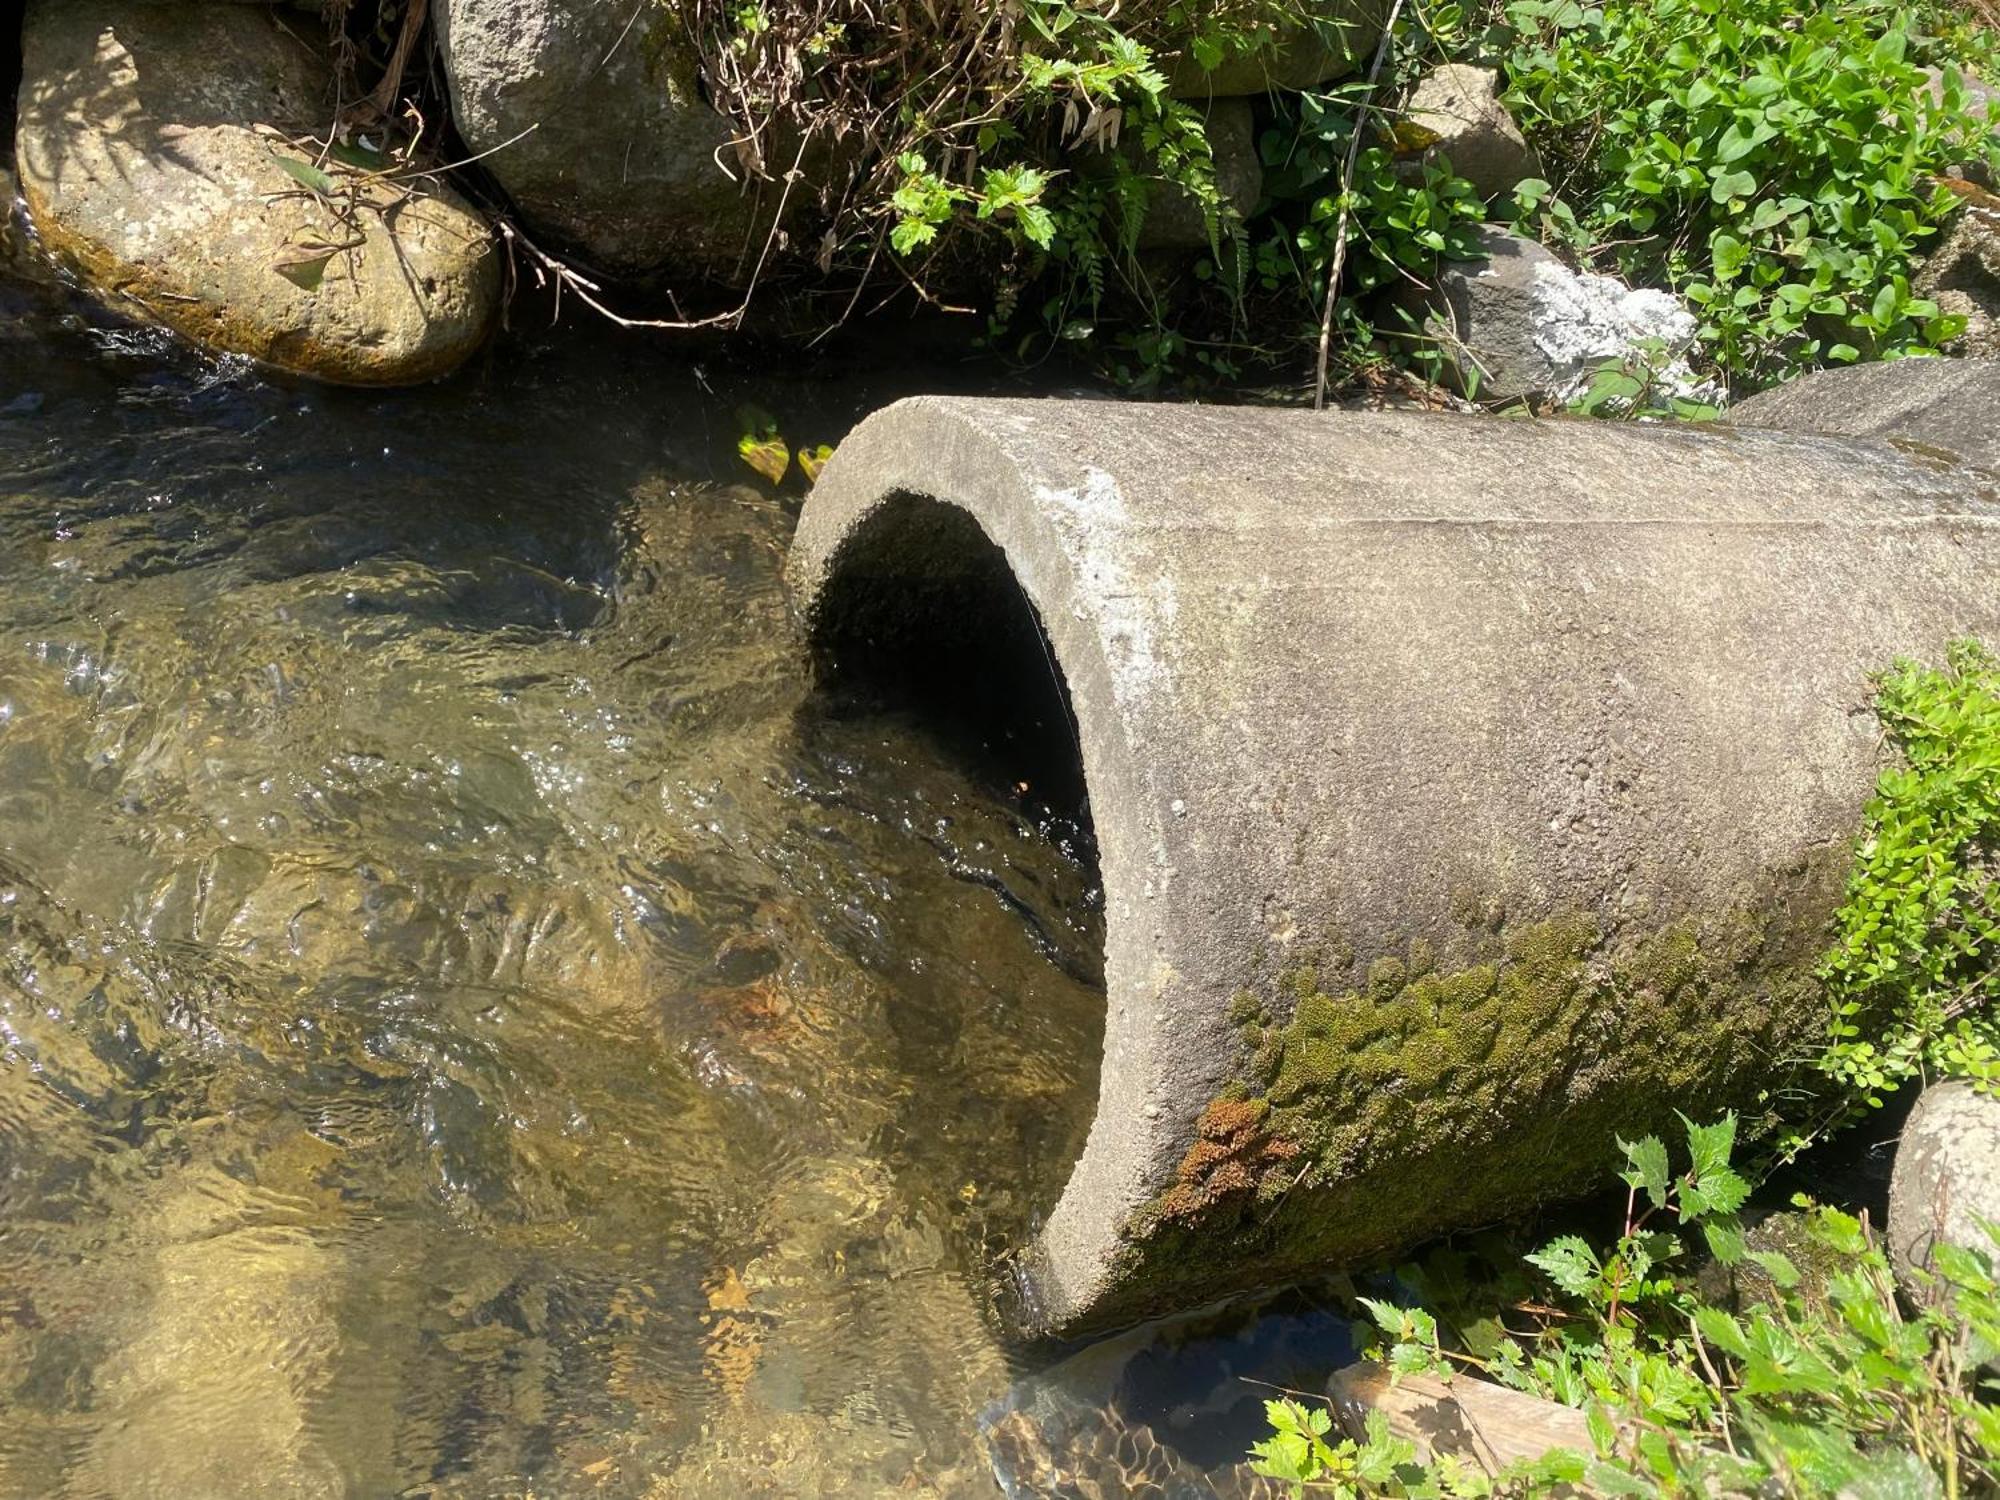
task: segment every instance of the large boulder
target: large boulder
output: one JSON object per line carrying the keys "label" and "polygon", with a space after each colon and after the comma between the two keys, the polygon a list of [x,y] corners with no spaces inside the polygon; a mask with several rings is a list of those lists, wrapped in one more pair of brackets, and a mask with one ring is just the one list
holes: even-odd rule
{"label": "large boulder", "polygon": [[1170,92],[1177,97],[1194,98],[1249,96],[1277,90],[1305,91],[1347,76],[1365,61],[1379,41],[1386,16],[1384,0],[1333,0],[1316,7],[1312,24],[1288,28],[1266,39],[1264,44],[1205,60],[1190,49],[1166,60],[1165,69]]}
{"label": "large boulder", "polygon": [[[673,7],[657,4],[578,3],[574,0],[437,0],[433,13],[457,126],[467,145],[507,193],[529,230],[605,269],[630,275],[665,271],[740,284],[754,268],[781,186],[758,178],[729,121],[700,97],[695,58]],[[778,176],[793,163],[774,158],[766,169]]]}
{"label": "large boulder", "polygon": [[1418,139],[1424,160],[1443,159],[1488,201],[1508,198],[1524,179],[1540,175],[1540,163],[1500,97],[1500,77],[1496,70],[1449,63],[1434,70],[1420,81],[1405,106],[1404,127]]}
{"label": "large boulder", "polygon": [[1927,1088],[1906,1122],[1894,1162],[1889,1217],[1889,1256],[1906,1285],[1923,1295],[1934,1245],[1944,1243],[1979,1251],[2000,1262],[2000,1250],[1981,1227],[1981,1221],[2000,1223],[2000,1098],[1978,1093],[1968,1081],[1954,1081]]}
{"label": "large boulder", "polygon": [[21,187],[43,244],[92,290],[125,310],[166,325],[214,351],[247,355],[305,376],[361,385],[413,383],[446,375],[483,340],[497,313],[501,275],[488,227],[462,200],[427,179],[384,181],[336,168],[333,192],[310,190],[308,153],[258,133],[261,126],[291,137],[328,126],[334,110],[329,59],[297,21],[282,27],[264,9],[234,5],[159,6],[132,0],[33,0],[25,17],[17,147]]}
{"label": "large boulder", "polygon": [[2000,429],[1994,422],[2000,407],[2000,361],[1910,358],[1812,372],[1746,399],[1732,408],[1729,417],[1735,425],[1860,438],[1885,438],[1949,452],[1970,463],[2000,472]]}
{"label": "large boulder", "polygon": [[1535,241],[1490,224],[1480,229],[1478,258],[1444,265],[1428,298],[1426,324],[1462,390],[1485,403],[1540,399],[1562,405],[1585,393],[1595,372],[1609,363],[1644,361],[1658,390],[1693,397],[1706,394],[1681,357],[1696,341],[1697,320],[1665,291],[1629,288],[1615,278],[1574,271]]}

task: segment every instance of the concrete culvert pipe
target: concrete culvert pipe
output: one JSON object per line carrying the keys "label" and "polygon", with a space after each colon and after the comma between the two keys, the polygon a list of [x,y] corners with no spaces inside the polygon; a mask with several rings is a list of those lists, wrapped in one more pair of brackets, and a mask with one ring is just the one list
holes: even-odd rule
{"label": "concrete culvert pipe", "polygon": [[991,644],[994,613],[1032,605],[1067,688],[1102,862],[1108,1009],[1097,1114],[1064,1194],[1019,1266],[1029,1328],[1059,1333],[1110,1324],[1349,1262],[1601,1181],[1615,1156],[1614,1137],[1762,1104],[1821,1033],[1824,1001],[1811,977],[1883,752],[1869,678],[1902,654],[1936,660],[1954,637],[2000,641],[2000,510],[1989,474],[1883,444],[1693,427],[924,397],[878,412],[844,442],[805,506],[790,565],[804,628],[825,660],[893,659],[898,642]]}

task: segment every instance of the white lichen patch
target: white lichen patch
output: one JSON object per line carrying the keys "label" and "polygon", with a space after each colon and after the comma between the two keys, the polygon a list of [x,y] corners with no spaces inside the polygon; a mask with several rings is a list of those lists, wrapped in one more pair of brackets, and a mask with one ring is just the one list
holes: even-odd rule
{"label": "white lichen patch", "polygon": [[1121,704],[1172,690],[1172,675],[1161,651],[1162,628],[1171,626],[1178,608],[1172,581],[1162,570],[1133,570],[1135,543],[1126,504],[1114,475],[1091,467],[1078,488],[1036,487],[1036,503],[1060,533],[1064,551],[1076,568],[1076,597],[1094,610],[1114,693]]}
{"label": "white lichen patch", "polygon": [[1534,341],[1553,373],[1549,397],[1564,405],[1583,397],[1594,375],[1609,361],[1643,361],[1655,392],[1688,400],[1720,403],[1720,391],[1695,373],[1686,357],[1698,337],[1698,320],[1675,297],[1661,290],[1630,288],[1614,276],[1575,272],[1560,265],[1544,264],[1534,269],[1531,293]]}

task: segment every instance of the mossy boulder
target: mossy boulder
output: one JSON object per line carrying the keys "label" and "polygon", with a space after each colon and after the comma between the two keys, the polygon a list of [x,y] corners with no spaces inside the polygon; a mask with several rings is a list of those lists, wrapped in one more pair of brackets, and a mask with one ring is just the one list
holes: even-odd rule
{"label": "mossy boulder", "polygon": [[408,384],[446,375],[481,343],[498,313],[500,273],[489,227],[467,205],[429,179],[387,180],[334,168],[335,190],[314,192],[298,175],[312,148],[288,143],[329,127],[334,111],[331,64],[311,23],[279,23],[264,9],[237,5],[166,7],[129,0],[79,6],[64,0],[34,0],[26,13],[17,148],[21,189],[43,245],[91,290],[124,311],[171,328],[214,352],[245,355],[305,376],[356,385]]}

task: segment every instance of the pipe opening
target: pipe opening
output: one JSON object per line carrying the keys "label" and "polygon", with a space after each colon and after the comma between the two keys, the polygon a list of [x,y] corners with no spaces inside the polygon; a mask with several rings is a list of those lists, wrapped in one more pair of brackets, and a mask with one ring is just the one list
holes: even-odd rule
{"label": "pipe opening", "polygon": [[1075,853],[1095,866],[1095,849],[1076,723],[1066,683],[1038,612],[1021,587],[1004,554],[966,510],[907,493],[881,504],[845,543],[817,601],[810,638],[818,677],[835,713],[913,713],[934,730],[961,763],[1014,798],[1051,837],[1076,840]]}
{"label": "pipe opening", "polygon": [[[944,755],[1017,811],[1076,866],[1082,879],[1021,889],[1014,909],[1031,924],[1060,924],[1067,934],[1041,946],[1070,982],[1095,997],[1087,1029],[1064,1021],[1076,1039],[1063,1055],[1075,1075],[1043,1101],[1032,1175],[1007,1222],[989,1224],[985,1285],[998,1326],[1016,1331],[1041,1328],[1018,1272],[1022,1254],[1035,1242],[1082,1156],[1098,1102],[1104,1037],[1105,906],[1078,731],[1066,680],[1039,613],[1001,550],[966,509],[904,492],[874,507],[830,557],[807,622],[821,713],[837,718],[895,716],[920,727]],[[1057,1018],[1045,1009],[1056,992],[1025,981],[1013,995],[1013,1008],[1033,1032],[1047,1039]],[[1071,893],[1055,911],[1043,904],[1059,887]]]}

